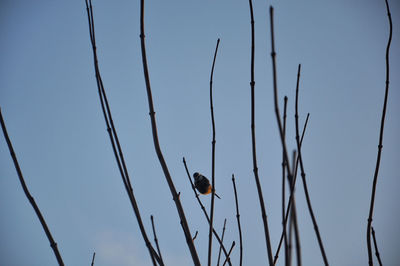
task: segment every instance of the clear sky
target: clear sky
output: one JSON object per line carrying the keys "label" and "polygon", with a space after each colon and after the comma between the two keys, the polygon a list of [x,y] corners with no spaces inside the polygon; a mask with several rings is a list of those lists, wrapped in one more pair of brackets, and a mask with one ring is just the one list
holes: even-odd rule
{"label": "clear sky", "polygon": [[[288,147],[294,149],[294,99],[297,65],[302,64],[299,102],[301,124],[309,111],[310,119],[303,145],[304,162],[311,199],[329,261],[333,265],[367,265],[366,228],[377,149],[385,82],[385,52],[388,35],[388,23],[384,0],[351,0],[327,1],[308,0],[304,1],[254,1],[256,33],[256,129],[259,172],[266,204],[273,251],[277,245],[281,230],[281,146],[273,108],[268,7],[274,5],[279,95],[282,110],[283,95],[289,96],[288,121]],[[26,181],[54,236],[66,265],[90,265],[92,251],[96,251],[96,265],[152,265],[121,180],[108,137],[98,98],[84,1],[24,1],[0,0],[0,105]],[[200,231],[195,243],[202,263],[207,261],[208,226],[191,190],[182,162],[185,155],[190,170],[211,177],[211,125],[209,105],[209,75],[217,37],[221,39],[214,75],[214,106],[216,126],[216,189],[222,199],[215,202],[215,225],[221,232],[224,218],[227,218],[226,245],[238,240],[231,175],[236,175],[244,240],[244,265],[266,265],[267,259],[260,209],[252,169],[250,115],[250,20],[248,1],[146,1],[146,38],[149,68],[161,147],[183,204],[192,233]],[[94,11],[100,68],[131,177],[134,190],[147,231],[151,235],[150,214],[154,215],[159,241],[166,264],[184,266],[192,263],[173,201],[154,150],[141,60],[139,30],[139,1],[114,1],[94,0]],[[384,265],[398,265],[400,258],[398,247],[400,215],[398,200],[399,179],[400,87],[400,1],[389,0],[393,18],[393,38],[391,52],[391,77],[381,166],[376,195],[374,225]],[[42,228],[21,187],[3,136],[0,140],[0,265],[55,265],[56,261]],[[296,191],[303,260],[303,265],[323,265],[300,181]],[[231,259],[237,264],[239,251],[236,245]],[[201,196],[208,210],[210,197]],[[217,245],[214,240],[214,263],[217,256]],[[283,252],[277,265],[283,265]]]}

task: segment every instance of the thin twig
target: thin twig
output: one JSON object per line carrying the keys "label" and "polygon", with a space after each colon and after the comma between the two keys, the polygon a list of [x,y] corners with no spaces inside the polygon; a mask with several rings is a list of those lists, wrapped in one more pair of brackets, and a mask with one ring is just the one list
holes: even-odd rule
{"label": "thin twig", "polygon": [[239,237],[240,243],[239,241],[240,247],[240,261],[239,265],[242,266],[243,249],[242,242],[242,234],[240,220],[239,207],[237,193],[235,181],[234,174],[232,174],[232,180],[234,191],[235,198],[236,212],[236,216],[238,225]]}
{"label": "thin twig", "polygon": [[155,150],[169,187],[178,212],[178,213],[184,233],[188,247],[190,251],[192,259],[193,259],[194,265],[199,266],[200,262],[196,249],[193,242],[192,237],[189,226],[186,219],[184,211],[176,190],[168,168],[160,147],[157,130],[154,107],[153,103],[151,87],[149,74],[147,62],[145,42],[144,21],[144,0],[140,0],[140,32],[141,48],[144,76],[148,101],[151,124],[153,139]]}
{"label": "thin twig", "polygon": [[154,218],[152,214],[151,216],[151,221],[152,227],[154,238],[154,239],[156,246],[158,254],[159,257],[161,262],[162,262],[162,265],[164,265],[163,259],[161,253],[159,245],[158,240],[155,229],[154,220]]}
{"label": "thin twig", "polygon": [[296,90],[295,112],[296,134],[296,139],[298,155],[300,163],[301,177],[302,177],[304,192],[305,192],[306,200],[309,212],[312,219],[312,221],[317,238],[318,242],[324,262],[325,265],[329,265],[323,244],[320,234],[315,216],[311,205],[311,202],[306,182],[306,174],[305,174],[303,162],[301,148],[299,133],[299,124],[298,119],[299,121],[298,108],[298,101],[299,83],[301,67],[299,63],[298,70],[298,74]]}
{"label": "thin twig", "polygon": [[[221,242],[223,243],[224,236],[225,232],[226,224],[226,219],[225,217],[224,222],[221,238]],[[220,245],[218,257],[217,264],[217,266],[219,266],[220,262],[221,253],[222,249],[222,245]]]}
{"label": "thin twig", "polygon": [[[293,227],[295,236],[296,248],[297,265],[300,266],[302,265],[301,252],[300,238],[299,233],[297,215],[296,203],[294,193],[295,193],[293,190],[293,196],[291,209],[289,225],[289,229]],[[294,151],[293,154],[293,163],[294,171],[293,169],[294,176],[297,176],[298,159],[296,151]],[[306,126],[309,118],[309,114],[308,113],[306,120],[301,139],[300,144],[302,145],[304,135]],[[288,180],[290,185],[292,184],[293,180]]]}
{"label": "thin twig", "polygon": [[[286,178],[286,163],[284,153],[282,150],[282,226],[285,226],[285,202],[286,196],[285,194],[286,186],[285,182]],[[284,98],[283,124],[283,131],[284,137],[286,140],[286,128],[287,108],[287,104],[288,98],[286,95]],[[285,257],[285,265],[288,265],[289,257],[288,242],[286,232],[286,228],[284,231],[284,237]]]}
{"label": "thin twig", "polygon": [[[272,60],[273,80],[274,104],[275,113],[280,135],[281,143],[283,149],[283,153],[287,174],[290,179],[293,175],[290,168],[289,159],[286,142],[283,130],[282,122],[281,121],[278,100],[278,95],[276,67],[276,61],[275,42],[274,37],[273,8],[274,7],[270,6],[270,20],[271,42],[271,56]],[[293,196],[293,192],[295,185],[296,178],[294,178],[294,181],[290,189],[290,194],[288,202],[288,207],[286,213],[283,230],[279,243],[277,250],[275,254],[273,264],[275,264],[279,253],[283,238],[286,233],[286,228],[287,220]]]}
{"label": "thin twig", "polygon": [[[295,185],[297,174],[296,176],[297,169],[297,165],[296,163],[295,174],[292,176],[288,174],[287,179],[293,181],[289,181],[290,185],[290,194],[286,211],[283,229],[281,235],[277,250],[274,257],[274,264],[276,264],[284,236],[286,233],[286,227],[288,219],[291,209],[291,207],[294,201],[294,195]],[[307,127],[309,116],[309,114],[308,114],[304,125],[303,130],[301,142],[300,144],[301,144]]]}
{"label": "thin twig", "polygon": [[107,130],[120,173],[127,193],[139,225],[141,233],[149,252],[153,265],[156,266],[156,259],[160,264],[160,259],[151,244],[147,236],[141,217],[140,213],[133,191],[124,158],[122,150],[112,117],[111,111],[106,94],[100,73],[97,56],[97,50],[95,38],[94,23],[93,9],[91,0],[85,0],[88,18],[89,30],[93,53],[95,71],[98,90],[100,100],[103,113],[107,128]]}
{"label": "thin twig", "polygon": [[228,253],[228,255],[223,264],[223,266],[225,265],[230,258],[230,255],[235,245],[235,241],[233,241],[230,249]]}
{"label": "thin twig", "polygon": [[[300,239],[297,219],[297,215],[295,197],[295,192],[293,184],[293,179],[296,179],[297,175],[298,166],[299,160],[299,156],[298,158],[297,154],[295,149],[293,152],[293,161],[292,165],[294,169],[292,171],[294,176],[290,178],[288,175],[289,186],[292,188],[293,186],[293,191],[291,191],[292,199],[291,198],[292,206],[288,205],[288,212],[290,207],[290,213],[289,230],[291,230],[293,226],[295,233],[296,248],[297,264],[299,266],[303,265],[302,264]],[[300,143],[302,145],[303,140],[307,126],[310,114],[308,113],[304,124],[301,138]],[[289,236],[289,244],[290,248],[289,255],[289,261],[290,261],[289,265],[291,265],[291,252],[292,252],[291,248],[292,244],[291,243],[293,237]],[[286,213],[289,214],[289,212]]]}
{"label": "thin twig", "polygon": [[278,125],[281,142],[286,163],[286,168],[289,176],[294,176],[291,172],[291,170],[289,162],[289,158],[287,150],[287,147],[284,135],[283,128],[281,120],[280,115],[278,100],[278,95],[276,67],[276,57],[275,46],[274,33],[273,12],[273,8],[274,7],[270,6],[270,18],[271,40],[271,56],[272,60],[273,80],[274,101],[274,105],[275,113]]}
{"label": "thin twig", "polygon": [[196,231],[195,234],[192,239],[193,241],[197,238],[198,234],[198,231]]}
{"label": "thin twig", "polygon": [[31,195],[26,184],[24,179],[15,153],[10,139],[8,135],[5,123],[1,111],[0,107],[0,119],[2,130],[8,146],[10,154],[13,160],[21,185],[26,196],[33,208],[41,224],[50,243],[50,245],[56,257],[57,261],[60,266],[64,265],[61,255],[57,247],[57,243],[55,242],[51,233],[46,223],[44,218],[41,213],[39,208],[36,203],[34,199]]}
{"label": "thin twig", "polygon": [[260,181],[258,173],[257,159],[256,150],[256,145],[255,122],[255,84],[254,75],[255,53],[255,35],[254,18],[252,0],[249,0],[250,15],[251,21],[251,79],[250,83],[251,91],[251,125],[252,147],[253,169],[260,204],[261,212],[264,228],[265,238],[267,250],[267,253],[269,264],[271,266],[273,265],[272,253],[270,237],[266,211],[262,190]]}
{"label": "thin twig", "polygon": [[94,266],[95,254],[97,253],[93,252],[92,261],[91,262],[91,266]]}
{"label": "thin twig", "polygon": [[[274,30],[273,7],[270,5],[270,18],[271,40],[271,56],[272,60],[273,80],[274,102],[276,119],[278,124],[279,131],[285,159],[286,163],[287,162],[286,166],[288,177],[291,178],[293,177],[292,169],[290,168],[288,156],[287,147],[283,132],[283,128],[280,116],[278,100],[277,76],[276,63],[276,54],[275,49]],[[296,176],[294,176],[292,185],[291,185],[287,211],[285,219],[285,225],[286,225],[288,216],[292,202],[293,194],[296,182]],[[274,259],[274,265],[278,257],[279,252],[282,242],[284,233],[283,231]],[[284,231],[286,230],[286,226],[285,226],[283,230]]]}
{"label": "thin twig", "polygon": [[210,79],[210,106],[212,126],[212,193],[211,197],[210,216],[209,231],[208,254],[208,266],[211,266],[212,248],[212,241],[214,213],[215,188],[215,146],[216,142],[215,135],[216,135],[215,128],[215,124],[213,104],[213,96],[212,92],[213,84],[213,76],[216,58],[220,40],[219,38],[217,41],[211,70]]}
{"label": "thin twig", "polygon": [[389,76],[390,72],[389,65],[389,56],[390,48],[392,37],[392,22],[390,10],[389,5],[387,0],[385,1],[389,23],[389,36],[386,49],[386,76],[385,93],[381,121],[379,139],[377,158],[373,181],[369,214],[368,218],[367,231],[367,237],[368,259],[369,266],[373,266],[371,243],[371,226],[373,218],[374,205],[377,181],[379,171],[383,141],[384,126],[386,113],[387,102],[389,89]]}
{"label": "thin twig", "polygon": [[293,212],[291,212],[291,216],[290,214],[288,229],[289,227],[288,238],[287,236],[288,241],[287,245],[288,251],[288,259],[285,263],[285,266],[291,266],[292,262],[292,245],[293,239],[292,235],[293,229],[293,215],[292,217]]}
{"label": "thin twig", "polygon": [[382,263],[378,249],[377,243],[376,240],[375,231],[373,227],[371,225],[371,228],[373,239],[374,246],[375,250],[375,254],[378,260],[380,266],[382,266]]}
{"label": "thin twig", "polygon": [[[187,175],[188,178],[191,184],[192,189],[199,204],[208,222],[209,224],[210,222],[210,220],[206,210],[200,199],[195,187],[195,186],[191,178],[191,176],[188,169],[185,158],[183,156],[183,162]],[[223,251],[226,257],[228,257],[228,253],[222,241],[217,232],[216,232],[214,228],[213,231],[214,235],[222,248]],[[230,259],[228,259],[228,263],[230,266],[232,265]]]}

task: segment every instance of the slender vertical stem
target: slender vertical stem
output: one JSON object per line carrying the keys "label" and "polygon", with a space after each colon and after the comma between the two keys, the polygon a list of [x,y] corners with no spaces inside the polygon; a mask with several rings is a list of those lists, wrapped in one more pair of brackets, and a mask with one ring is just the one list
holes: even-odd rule
{"label": "slender vertical stem", "polygon": [[151,215],[151,219],[152,229],[153,231],[154,239],[156,246],[159,258],[160,258],[160,263],[161,261],[160,265],[164,265],[163,259],[161,253],[159,245],[158,240],[155,229],[154,220],[153,215]]}
{"label": "slender vertical stem", "polygon": [[258,173],[256,149],[255,121],[255,84],[254,75],[255,53],[255,37],[254,16],[253,11],[252,0],[249,0],[250,15],[251,21],[251,79],[250,83],[251,89],[251,125],[252,147],[253,169],[260,204],[261,212],[264,228],[265,238],[267,249],[267,253],[269,264],[272,266],[273,264],[271,244],[269,230],[265,205],[261,186]]}
{"label": "slender vertical stem", "polygon": [[192,238],[188,224],[186,219],[185,214],[176,190],[160,147],[157,130],[154,107],[153,103],[151,87],[149,74],[147,62],[145,42],[144,21],[144,0],[140,0],[140,33],[141,47],[143,68],[149,107],[149,112],[151,123],[153,139],[155,150],[169,187],[179,215],[184,233],[188,247],[190,251],[194,264],[195,265],[200,265],[200,261],[195,247]]}
{"label": "slender vertical stem", "polygon": [[[296,248],[296,255],[297,265],[300,266],[302,265],[301,252],[300,238],[298,226],[297,216],[296,203],[294,195],[295,192],[293,190],[293,197],[290,215],[289,227],[294,229]],[[293,154],[293,163],[294,171],[293,169],[294,176],[297,176],[298,159],[296,151],[294,151]],[[300,143],[301,145],[302,143],[305,131],[305,127],[304,127]],[[309,118],[309,114],[308,114],[306,120],[305,125],[306,127]],[[288,180],[290,185],[292,184],[293,180]]]}
{"label": "slender vertical stem", "polygon": [[[290,185],[290,194],[286,211],[283,229],[281,235],[277,250],[274,257],[274,264],[276,264],[284,236],[286,233],[286,227],[288,219],[294,199],[294,191],[296,179],[297,175],[295,174],[292,176],[288,175],[288,180],[292,180],[293,181],[289,181]],[[303,129],[302,138],[300,143],[301,145],[307,126],[309,117],[308,113]],[[297,163],[296,165],[296,172],[297,170]]]}
{"label": "slender vertical stem", "polygon": [[211,266],[212,248],[212,241],[214,213],[215,188],[215,146],[216,142],[215,135],[216,135],[215,130],[215,124],[213,104],[213,96],[212,92],[213,84],[213,77],[215,62],[219,45],[220,39],[218,39],[217,42],[214,55],[211,72],[210,77],[210,106],[212,126],[212,193],[211,198],[210,215],[209,232],[208,255],[208,266]]}
{"label": "slender vertical stem", "polygon": [[240,220],[239,207],[237,193],[235,181],[234,174],[232,174],[232,180],[234,191],[235,198],[236,212],[236,216],[238,225],[239,237],[240,243],[239,241],[240,247],[240,261],[239,265],[242,266],[243,250],[242,238],[242,234]]}
{"label": "slender vertical stem", "polygon": [[39,208],[36,203],[34,199],[31,195],[26,184],[21,170],[15,153],[10,139],[8,135],[5,123],[1,111],[0,107],[0,120],[3,133],[9,149],[10,154],[13,160],[21,185],[26,196],[28,200],[32,206],[41,224],[50,243],[51,248],[52,248],[58,263],[60,266],[64,265],[61,255],[58,249],[57,244],[54,240],[52,235]]}
{"label": "slender vertical stem", "polygon": [[280,118],[280,114],[278,100],[278,95],[276,67],[276,54],[275,50],[274,29],[273,8],[271,5],[270,10],[270,19],[271,41],[271,56],[272,60],[273,80],[274,102],[274,108],[279,130],[279,132],[283,148],[284,157],[286,162],[286,168],[289,176],[294,176],[291,172],[291,170],[289,162],[289,157],[288,155],[286,142],[284,136],[282,123]]}
{"label": "slender vertical stem", "polygon": [[[224,222],[221,238],[221,242],[223,243],[224,236],[225,232],[226,224],[226,219],[225,217]],[[220,245],[218,257],[217,264],[217,266],[219,266],[220,262],[221,253],[222,249],[222,245]]]}
{"label": "slender vertical stem", "polygon": [[390,72],[389,65],[389,55],[392,36],[393,27],[389,5],[387,0],[385,1],[389,23],[389,35],[386,50],[386,76],[385,93],[381,121],[379,139],[377,158],[375,171],[374,173],[372,190],[371,197],[369,213],[367,227],[367,237],[368,259],[369,266],[373,266],[371,243],[371,226],[373,218],[374,204],[375,200],[376,188],[379,170],[380,165],[381,155],[383,144],[383,139],[384,127],[386,112],[387,103],[389,88],[389,76]]}
{"label": "slender vertical stem", "polygon": [[91,266],[94,266],[95,254],[97,253],[94,252],[92,257]]}
{"label": "slender vertical stem", "polygon": [[285,263],[285,266],[291,266],[292,264],[292,255],[293,247],[292,249],[293,243],[293,218],[292,216],[293,212],[291,212],[291,214],[289,218],[289,222],[288,229],[289,229],[288,234],[288,238],[287,236],[288,241],[287,245],[288,253],[288,259]]}
{"label": "slender vertical stem", "polygon": [[[285,193],[286,187],[285,183],[286,177],[286,173],[285,169],[286,165],[284,154],[284,152],[282,152],[282,226],[286,226],[284,222],[285,220],[285,200],[286,196]],[[286,128],[287,108],[287,104],[288,98],[286,95],[284,98],[283,124],[283,133],[286,140]],[[288,240],[287,241],[286,228],[284,231],[284,237],[285,257],[285,265],[288,265],[289,261]]]}
{"label": "slender vertical stem", "polygon": [[136,217],[141,233],[149,252],[153,265],[156,265],[156,259],[159,263],[159,258],[149,240],[142,221],[140,213],[133,191],[124,158],[122,150],[113,121],[110,107],[107,98],[105,90],[100,73],[97,56],[97,50],[95,37],[94,22],[93,9],[91,0],[85,0],[87,12],[90,37],[93,52],[94,64],[99,96],[104,118],[107,126],[107,130],[120,173],[127,193]]}
{"label": "slender vertical stem", "polygon": [[374,246],[375,250],[375,254],[378,260],[380,266],[382,266],[382,263],[378,249],[377,243],[376,240],[375,231],[373,227],[371,225],[371,228],[373,239]]}
{"label": "slender vertical stem", "polygon": [[[278,100],[278,95],[276,61],[275,43],[274,34],[274,25],[273,8],[271,5],[269,11],[270,15],[270,21],[271,43],[271,55],[272,61],[273,81],[274,103],[275,114],[279,130],[280,137],[283,150],[284,161],[286,162],[286,168],[288,177],[290,180],[293,176],[292,170],[289,163],[289,159],[286,142],[283,130],[282,122],[281,121]],[[293,182],[290,189],[290,194],[284,223],[285,225],[283,229],[277,250],[274,257],[274,264],[276,263],[284,235],[286,234],[286,226],[291,204],[292,204],[293,192],[295,187],[296,181],[296,177],[294,177]]]}
{"label": "slender vertical stem", "polygon": [[303,181],[303,186],[306,198],[306,200],[309,212],[312,219],[313,224],[314,228],[317,238],[318,242],[325,265],[329,265],[323,244],[320,234],[315,216],[311,205],[311,202],[306,182],[306,176],[303,163],[302,156],[300,140],[299,134],[298,109],[298,101],[299,83],[301,66],[299,63],[298,70],[298,74],[296,90],[295,112],[296,134],[296,139],[298,154],[300,165],[302,181]]}
{"label": "slender vertical stem", "polygon": [[[185,158],[183,156],[183,162],[187,175],[188,178],[191,184],[192,189],[199,204],[208,222],[209,223],[210,223],[210,219],[205,208],[200,199],[199,196],[196,191],[195,186],[191,178],[191,176],[188,169]],[[214,228],[213,231],[214,235],[222,248],[223,251],[226,257],[228,257],[228,252],[227,251],[222,241],[217,232],[216,232]],[[231,266],[232,266],[230,259],[228,258],[228,264]]]}

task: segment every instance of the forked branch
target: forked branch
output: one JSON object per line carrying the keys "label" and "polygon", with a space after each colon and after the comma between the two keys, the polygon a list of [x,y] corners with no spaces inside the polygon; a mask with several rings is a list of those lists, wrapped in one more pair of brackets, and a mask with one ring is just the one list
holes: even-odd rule
{"label": "forked branch", "polygon": [[161,264],[159,265],[164,265],[163,259],[161,253],[159,245],[158,240],[155,229],[154,220],[154,218],[152,214],[151,216],[151,221],[152,227],[154,238],[154,242],[155,242],[158,254],[159,257],[161,262],[163,263]]}
{"label": "forked branch", "polygon": [[[225,217],[224,222],[221,238],[221,242],[223,243],[225,231],[226,225],[226,219]],[[222,245],[220,245],[219,251],[218,255],[217,266],[219,266],[220,262],[221,253],[222,249]]]}
{"label": "forked branch", "polygon": [[375,254],[378,260],[380,266],[382,266],[382,262],[380,256],[377,244],[375,232],[374,228],[371,225],[371,228],[373,240],[375,250]]}
{"label": "forked branch", "polygon": [[[274,257],[274,264],[276,264],[279,254],[280,250],[286,231],[287,224],[290,212],[293,210],[294,196],[295,183],[297,175],[296,176],[297,169],[298,168],[295,168],[296,170],[292,170],[294,173],[293,177],[288,175],[288,178],[290,186],[290,194],[283,223],[283,228],[278,246],[277,250]],[[309,113],[304,124],[302,136],[300,144],[302,144],[302,142],[308,122],[309,117]],[[297,167],[297,163],[296,162],[296,167]],[[298,156],[297,159],[298,161]]]}
{"label": "forked branch", "polygon": [[298,103],[299,85],[301,66],[299,63],[298,70],[298,75],[296,89],[295,113],[296,135],[296,139],[298,156],[300,164],[301,175],[303,183],[304,193],[305,191],[306,200],[309,212],[312,219],[312,221],[317,238],[320,249],[324,262],[325,265],[329,265],[323,244],[320,234],[315,216],[313,211],[309,194],[306,182],[306,176],[303,163],[299,133],[299,126]]}
{"label": "forked branch", "polygon": [[135,198],[131,184],[129,174],[125,162],[124,157],[112,116],[110,107],[100,73],[97,56],[97,50],[95,37],[94,22],[93,9],[91,0],[85,0],[87,12],[90,37],[92,46],[94,63],[95,73],[99,96],[103,114],[106,124],[107,130],[110,140],[115,158],[127,193],[137,220],[141,233],[149,252],[153,265],[156,265],[156,259],[160,266],[162,262],[152,246],[149,240],[142,221],[138,205]]}
{"label": "forked branch", "polygon": [[[199,197],[199,195],[196,191],[195,185],[194,184],[191,178],[191,176],[187,166],[185,158],[183,156],[183,162],[189,181],[191,184],[192,189],[199,204],[208,222],[209,223],[210,223],[210,219],[204,206],[201,201]],[[228,264],[231,266],[232,266],[231,262],[228,256],[228,253],[223,243],[223,242],[213,227],[213,231],[214,235],[222,248],[226,258],[228,258]]]}

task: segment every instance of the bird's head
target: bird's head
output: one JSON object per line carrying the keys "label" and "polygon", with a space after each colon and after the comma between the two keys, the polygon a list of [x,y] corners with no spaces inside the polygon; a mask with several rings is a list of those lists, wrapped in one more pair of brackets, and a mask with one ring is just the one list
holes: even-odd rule
{"label": "bird's head", "polygon": [[198,178],[199,174],[200,173],[196,172],[193,174],[193,176],[195,179]]}

